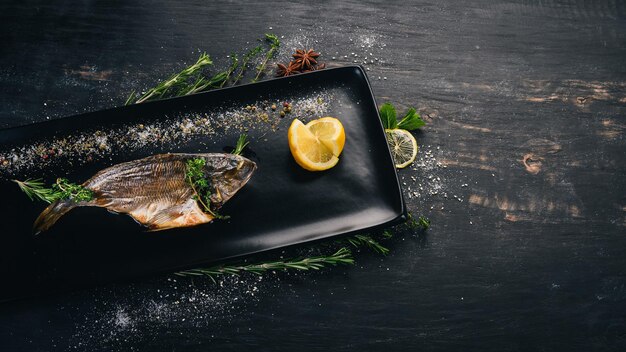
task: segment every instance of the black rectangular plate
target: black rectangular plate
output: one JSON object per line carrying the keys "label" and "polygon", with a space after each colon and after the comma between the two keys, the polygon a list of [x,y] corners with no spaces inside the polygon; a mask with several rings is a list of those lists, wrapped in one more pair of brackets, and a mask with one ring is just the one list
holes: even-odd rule
{"label": "black rectangular plate", "polygon": [[[127,131],[141,125],[179,126],[184,131],[185,118],[195,123],[199,116],[222,121],[211,135],[182,135],[171,140],[126,148],[115,144],[116,138],[110,137],[103,151],[98,147],[73,157],[53,156],[31,166],[16,167],[20,159],[9,158],[10,164],[0,167],[0,191],[3,196],[0,211],[4,219],[0,239],[0,276],[3,282],[0,300],[5,300],[158,273],[173,271],[286,246],[373,229],[401,221],[406,213],[395,168],[391,158],[367,77],[359,66],[332,69],[213,91],[196,95],[116,108],[0,131],[0,155],[8,156],[7,150],[19,150],[18,157],[39,153],[27,147],[82,134],[89,137],[109,131]],[[126,215],[116,215],[99,208],[78,208],[65,215],[51,230],[36,237],[32,236],[32,223],[47,204],[29,200],[10,179],[42,178],[49,183],[61,175],[80,183],[105,167],[149,155],[170,152],[222,152],[232,145],[242,130],[247,130],[252,142],[245,155],[258,163],[258,169],[248,184],[221,209],[231,218],[195,227],[157,232],[147,232]],[[294,116],[310,121],[321,111],[326,115],[339,118],[345,126],[346,144],[337,166],[325,172],[313,173],[301,169],[293,160],[287,143],[287,130]],[[248,104],[268,112],[270,118],[246,119],[237,117],[237,110],[249,115]],[[282,101],[294,102],[294,112],[281,119],[278,115]],[[224,128],[230,119],[239,128]],[[267,107],[272,103],[278,104],[276,113]]]}

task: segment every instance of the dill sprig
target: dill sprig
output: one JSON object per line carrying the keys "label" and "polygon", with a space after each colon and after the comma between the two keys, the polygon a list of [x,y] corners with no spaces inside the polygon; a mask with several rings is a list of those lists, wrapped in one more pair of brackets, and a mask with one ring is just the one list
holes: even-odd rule
{"label": "dill sprig", "polygon": [[244,265],[222,265],[205,268],[200,268],[192,269],[175,273],[175,275],[182,276],[207,276],[215,282],[215,277],[222,275],[238,275],[245,272],[261,275],[267,271],[280,270],[290,270],[290,269],[303,271],[314,270],[319,270],[329,265],[335,266],[338,265],[351,265],[355,263],[351,252],[347,247],[343,247],[331,255],[324,255],[281,261],[275,261]]}
{"label": "dill sprig", "polygon": [[[200,71],[205,67],[214,64],[208,54],[203,53],[194,64],[187,67],[180,72],[171,76],[170,78],[160,83],[156,86],[149,90],[134,102],[137,103],[141,103],[150,100],[167,97],[170,94],[179,95],[190,94],[193,92],[197,92],[200,87],[207,87],[211,80],[207,80],[197,76]],[[126,102],[128,106],[136,97],[135,92],[132,92]],[[189,88],[189,79],[195,79],[195,83]]]}
{"label": "dill sprig", "polygon": [[235,148],[232,152],[232,154],[238,155],[242,155],[241,154],[243,150],[249,143],[247,139],[247,133],[246,135],[245,133],[240,135],[237,141]]}
{"label": "dill sprig", "polygon": [[75,184],[64,178],[58,178],[55,183],[50,187],[46,187],[44,183],[41,179],[28,179],[24,181],[14,180],[22,191],[32,200],[41,200],[48,203],[52,203],[58,200],[72,199],[77,202],[84,201],[89,201],[93,199],[93,192],[81,185]]}
{"label": "dill sprig", "polygon": [[234,85],[239,81],[241,80],[248,66],[249,62],[261,53],[263,49],[262,45],[258,45],[247,52],[243,56],[239,72],[232,82],[232,85]]}
{"label": "dill sprig", "polygon": [[266,33],[265,38],[269,43],[270,47],[266,53],[264,58],[261,64],[257,68],[257,73],[252,82],[257,82],[261,75],[264,71],[268,62],[276,53],[280,46],[280,41],[276,35],[270,33]]}

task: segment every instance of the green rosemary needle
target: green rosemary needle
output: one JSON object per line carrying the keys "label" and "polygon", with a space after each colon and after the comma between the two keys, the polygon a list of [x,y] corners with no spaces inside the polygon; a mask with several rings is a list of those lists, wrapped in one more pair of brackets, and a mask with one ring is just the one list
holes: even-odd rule
{"label": "green rosemary needle", "polygon": [[267,271],[280,270],[287,270],[291,269],[304,271],[311,270],[319,270],[328,265],[336,266],[337,265],[351,265],[355,263],[351,252],[347,247],[343,247],[331,255],[325,255],[282,261],[265,262],[261,263],[245,265],[223,265],[204,268],[197,268],[179,272],[174,274],[180,276],[206,276],[210,278],[214,281],[216,276],[225,275],[238,275],[245,272],[261,275]]}
{"label": "green rosemary needle", "polygon": [[[194,78],[204,67],[214,64],[208,54],[203,53],[194,64],[184,69],[179,73],[175,74],[168,79],[160,83],[155,87],[149,90],[134,102],[137,103],[141,103],[149,100],[166,97],[168,93],[170,93],[174,90],[187,87],[189,79]],[[129,104],[135,97],[135,92],[132,92],[127,101]],[[206,83],[197,78],[195,85],[200,86]],[[173,92],[175,94],[181,92]]]}
{"label": "green rosemary needle", "polygon": [[348,238],[347,239],[348,242],[355,247],[365,246],[371,249],[380,254],[385,255],[389,254],[389,249],[382,245],[370,235],[362,235],[358,234]]}
{"label": "green rosemary needle", "polygon": [[232,154],[241,155],[241,154],[243,150],[249,143],[249,141],[247,141],[247,134],[243,133],[245,134],[241,134],[238,139],[234,150],[233,150]]}
{"label": "green rosemary needle", "polygon": [[78,202],[83,201],[89,201],[93,199],[93,192],[85,187],[70,182],[64,178],[58,178],[55,184],[47,188],[41,179],[28,179],[24,181],[14,180],[22,191],[32,200],[41,200],[48,203],[52,203],[58,200],[71,199]]}

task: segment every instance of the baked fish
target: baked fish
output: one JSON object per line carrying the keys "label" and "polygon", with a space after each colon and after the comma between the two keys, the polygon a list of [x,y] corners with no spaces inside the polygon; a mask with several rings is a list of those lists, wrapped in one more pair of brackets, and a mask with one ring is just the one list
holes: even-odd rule
{"label": "baked fish", "polygon": [[[233,154],[213,153],[204,154],[161,154],[115,165],[100,171],[81,185],[92,192],[93,196],[90,201],[59,200],[49,205],[35,221],[34,228],[35,235],[47,230],[61,217],[73,208],[86,206],[101,207],[113,212],[128,214],[139,223],[153,231],[192,226],[210,222],[216,217],[210,209],[218,209],[241,189],[249,180],[256,169],[256,164],[245,157]],[[210,195],[209,211],[199,203],[197,194],[192,185],[187,174],[189,161],[195,159],[203,159],[201,168],[211,190]]]}

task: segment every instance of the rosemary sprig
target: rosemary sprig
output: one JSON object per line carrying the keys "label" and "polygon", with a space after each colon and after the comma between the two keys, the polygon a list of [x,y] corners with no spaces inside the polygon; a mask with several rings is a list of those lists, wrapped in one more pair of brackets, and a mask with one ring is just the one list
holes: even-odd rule
{"label": "rosemary sprig", "polygon": [[389,249],[382,245],[371,236],[369,235],[362,235],[358,234],[346,239],[352,245],[357,248],[361,246],[365,246],[371,249],[380,254],[385,255],[389,254]]}
{"label": "rosemary sprig", "polygon": [[129,95],[124,104],[125,105],[130,105],[134,103],[136,98],[136,93],[134,89]]}
{"label": "rosemary sprig", "polygon": [[218,88],[227,78],[227,72],[221,72],[216,74],[209,79],[207,79],[204,77],[197,77],[194,85],[184,86],[174,95],[179,96],[188,95],[204,91],[208,88]]}
{"label": "rosemary sprig", "polygon": [[[137,103],[141,103],[149,100],[166,97],[168,93],[170,93],[174,90],[179,89],[179,92],[174,92],[180,94],[181,89],[189,94],[185,88],[189,85],[188,81],[193,78],[196,78],[196,84],[193,85],[197,88],[207,83],[195,76],[205,67],[213,64],[211,58],[204,52],[193,65],[189,66],[178,73],[173,75],[168,79],[160,83],[155,87],[149,90],[134,102]],[[131,102],[135,99],[135,92],[132,92],[127,100],[127,104]]]}
{"label": "rosemary sprig", "polygon": [[245,133],[240,135],[237,141],[235,148],[232,153],[233,154],[237,155],[241,155],[241,154],[243,150],[249,143],[247,139],[247,133],[246,135]]}
{"label": "rosemary sprig", "polygon": [[51,203],[55,201],[60,198],[59,192],[51,188],[46,188],[45,185],[41,179],[28,179],[24,181],[13,180],[26,195],[32,200],[41,200],[46,202]]}
{"label": "rosemary sprig", "polygon": [[241,64],[241,69],[240,69],[238,74],[234,79],[231,85],[235,85],[238,81],[240,81],[244,74],[250,61],[260,54],[262,51],[263,47],[260,45],[257,46],[251,49],[245,54],[243,56]]}
{"label": "rosemary sprig", "polygon": [[311,270],[319,270],[328,265],[336,266],[337,265],[351,265],[355,263],[351,252],[347,247],[343,247],[331,255],[323,255],[283,261],[266,262],[246,265],[223,265],[204,268],[197,268],[179,272],[174,274],[180,276],[207,276],[215,282],[215,277],[222,275],[238,275],[244,272],[260,275],[268,271],[279,270],[289,270],[291,269],[304,271]]}
{"label": "rosemary sprig", "polygon": [[24,181],[14,180],[22,191],[32,200],[41,200],[48,203],[52,203],[58,200],[71,199],[77,202],[84,201],[89,201],[93,199],[93,192],[85,187],[70,182],[64,178],[58,178],[55,184],[48,188],[45,185],[41,179],[28,179]]}
{"label": "rosemary sprig", "polygon": [[427,230],[430,226],[430,220],[422,216],[419,216],[416,220],[415,218],[410,212],[408,215],[407,223],[410,228],[413,229]]}
{"label": "rosemary sprig", "polygon": [[270,43],[270,47],[266,53],[264,58],[262,62],[257,69],[257,73],[252,82],[257,82],[261,75],[264,71],[268,62],[276,53],[280,46],[280,41],[276,35],[268,33],[265,33],[265,39]]}
{"label": "rosemary sprig", "polygon": [[230,77],[233,72],[235,71],[239,64],[238,58],[236,54],[231,54],[231,63],[227,70],[218,73],[214,75],[209,79],[200,76],[192,86],[183,87],[177,96],[186,95],[197,93],[208,89],[212,89],[219,88],[223,87]]}

